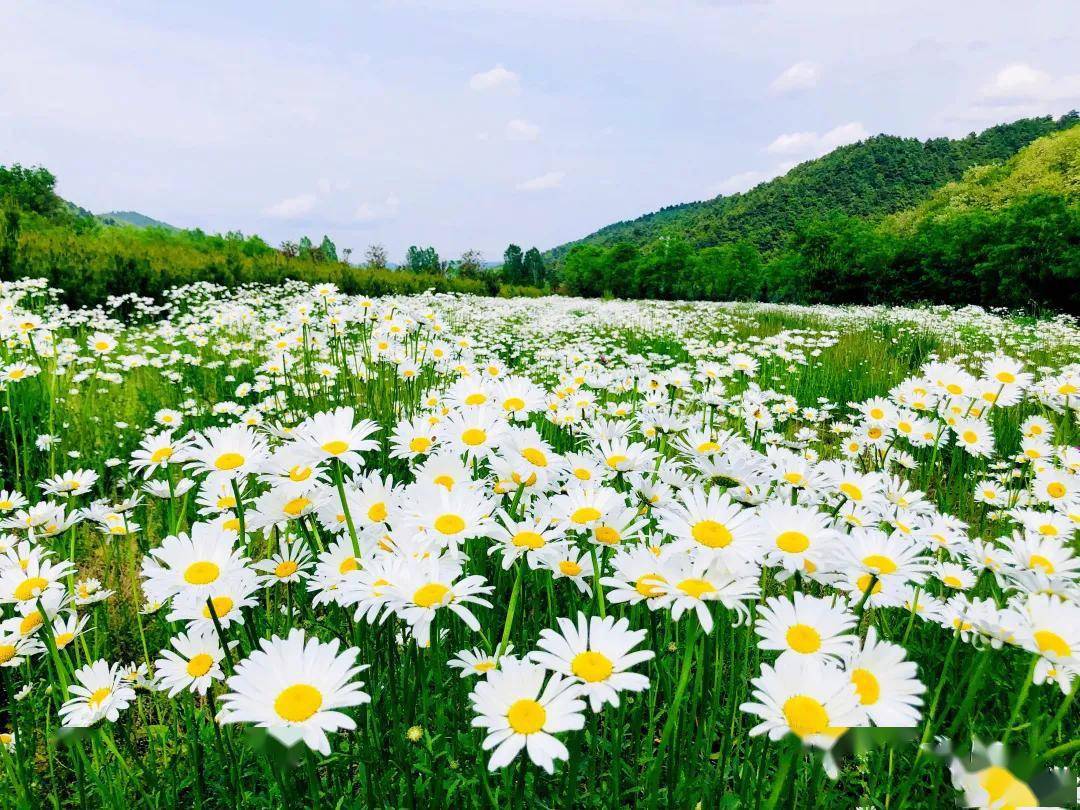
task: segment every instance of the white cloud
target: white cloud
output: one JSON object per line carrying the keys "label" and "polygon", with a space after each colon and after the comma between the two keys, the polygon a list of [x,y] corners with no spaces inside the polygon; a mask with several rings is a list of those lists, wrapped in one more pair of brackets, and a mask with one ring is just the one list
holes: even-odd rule
{"label": "white cloud", "polygon": [[819,64],[807,61],[800,61],[790,66],[774,79],[770,86],[770,91],[775,94],[785,94],[809,89],[818,85],[822,76],[822,69]]}
{"label": "white cloud", "polygon": [[840,146],[869,138],[869,133],[861,122],[850,122],[838,126],[824,133],[810,132],[800,132],[788,133],[777,136],[765,149],[768,153],[805,157],[820,156]]}
{"label": "white cloud", "polygon": [[1014,63],[1003,68],[996,74],[991,82],[984,86],[982,93],[983,98],[1004,102],[1045,101],[1066,101],[1080,98],[1080,75],[1068,75],[1057,77],[1025,63]]}
{"label": "white cloud", "polygon": [[565,176],[565,172],[561,171],[552,171],[518,184],[517,189],[522,191],[531,192],[552,189],[560,187]]}
{"label": "white cloud", "polygon": [[810,151],[818,143],[819,137],[816,132],[793,132],[779,135],[766,147],[766,151],[775,154],[800,154]]}
{"label": "white cloud", "polygon": [[358,207],[354,215],[355,220],[362,223],[370,223],[392,219],[397,216],[400,205],[400,199],[392,193],[384,201],[375,203],[365,202]]}
{"label": "white cloud", "polygon": [[766,172],[751,170],[732,175],[708,188],[706,192],[707,199],[722,195],[728,195],[747,191],[770,177]]}
{"label": "white cloud", "polygon": [[268,216],[280,219],[294,219],[299,218],[311,212],[315,207],[317,200],[316,194],[304,193],[292,197],[286,198],[266,208],[263,212]]}
{"label": "white cloud", "polygon": [[506,124],[505,131],[506,137],[511,140],[520,141],[534,141],[538,139],[540,131],[540,126],[522,119],[513,119]]}
{"label": "white cloud", "polygon": [[476,73],[470,78],[469,85],[472,90],[479,92],[502,90],[510,92],[517,92],[520,87],[520,78],[519,74],[506,68],[502,64],[498,64],[493,68],[487,71]]}

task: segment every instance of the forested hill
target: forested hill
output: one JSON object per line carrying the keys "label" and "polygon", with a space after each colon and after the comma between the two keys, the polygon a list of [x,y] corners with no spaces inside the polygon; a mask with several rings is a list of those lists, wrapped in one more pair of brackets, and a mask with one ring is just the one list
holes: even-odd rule
{"label": "forested hill", "polygon": [[747,239],[766,255],[783,246],[798,222],[837,213],[876,217],[916,206],[942,185],[960,179],[970,167],[1004,161],[1036,139],[1080,122],[1080,116],[1074,111],[1056,120],[1050,117],[1032,118],[996,126],[961,139],[936,138],[927,141],[883,135],[837,149],[820,158],[796,166],[785,175],[761,184],[746,192],[699,202],[674,205],[633,220],[612,224],[584,238],[552,249],[548,255],[558,260],[575,244],[613,245],[621,243],[642,246],[665,234],[677,234],[699,248]]}

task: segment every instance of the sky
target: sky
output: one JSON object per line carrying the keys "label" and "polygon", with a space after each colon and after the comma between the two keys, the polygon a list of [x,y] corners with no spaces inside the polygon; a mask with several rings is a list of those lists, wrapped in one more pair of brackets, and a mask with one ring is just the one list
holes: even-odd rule
{"label": "sky", "polygon": [[472,248],[496,260],[509,242],[544,249],[667,205],[745,190],[831,148],[882,132],[921,138],[964,135],[995,123],[1080,108],[1080,4],[1074,0],[563,0],[382,0],[342,2],[38,2],[0,0],[0,164],[44,165],[57,175],[60,194],[92,211],[135,210],[177,226],[260,234],[270,242],[326,235],[359,257],[368,244],[381,243],[400,262],[410,244],[433,245],[445,259]]}

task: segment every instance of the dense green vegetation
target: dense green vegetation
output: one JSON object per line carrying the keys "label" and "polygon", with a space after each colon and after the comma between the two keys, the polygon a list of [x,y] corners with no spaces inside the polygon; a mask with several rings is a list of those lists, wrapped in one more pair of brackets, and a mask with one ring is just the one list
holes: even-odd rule
{"label": "dense green vegetation", "polygon": [[[590,243],[575,245],[562,260],[559,277],[567,291],[587,296],[607,294],[626,297],[768,300],[833,303],[908,303],[919,301],[1018,308],[1047,307],[1080,313],[1080,126],[1039,138],[1002,164],[972,167],[960,180],[946,184],[913,207],[884,217],[859,216],[840,207],[818,216],[807,216],[792,225],[782,248],[766,251],[750,236],[703,248],[674,227],[643,247],[628,241],[607,246]],[[1075,114],[1061,121],[1076,121]]]}
{"label": "dense green vegetation", "polygon": [[631,221],[615,223],[581,239],[550,250],[552,258],[562,258],[576,244],[647,246],[661,236],[676,234],[697,248],[748,240],[765,255],[784,246],[797,225],[807,219],[837,213],[859,216],[884,215],[915,206],[944,183],[960,179],[970,167],[1004,161],[1038,138],[1074,126],[1080,117],[1075,111],[1056,120],[1049,117],[1026,119],[993,127],[962,139],[937,138],[925,141],[882,135],[839,148],[822,157],[797,166],[786,174],[743,193],[703,201],[671,206]]}
{"label": "dense green vegetation", "polygon": [[44,168],[15,166],[0,168],[0,279],[39,277],[64,290],[65,302],[73,306],[98,304],[113,296],[133,294],[155,297],[170,287],[200,281],[211,281],[231,286],[253,282],[276,283],[292,278],[309,282],[335,282],[345,293],[374,295],[419,293],[429,289],[477,294],[537,295],[538,289],[502,283],[498,275],[468,255],[460,262],[442,262],[433,249],[411,248],[406,268],[390,269],[384,252],[373,245],[363,266],[351,265],[327,236],[317,246],[307,237],[274,248],[258,236],[246,236],[237,232],[210,235],[200,230],[177,230],[136,214],[98,216],[65,201],[55,193],[56,177]]}

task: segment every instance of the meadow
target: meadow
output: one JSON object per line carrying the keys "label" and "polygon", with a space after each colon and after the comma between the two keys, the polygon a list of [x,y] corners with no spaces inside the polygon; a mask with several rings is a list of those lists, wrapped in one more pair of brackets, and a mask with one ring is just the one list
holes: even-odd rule
{"label": "meadow", "polygon": [[368,298],[298,281],[227,289],[203,282],[168,291],[161,303],[127,294],[93,309],[69,309],[44,280],[0,281],[0,747],[6,807],[907,807],[1064,805],[1076,801],[1080,668],[1080,448],[1080,326],[1070,317],[1021,318],[977,308],[849,307],[421,295]]}

